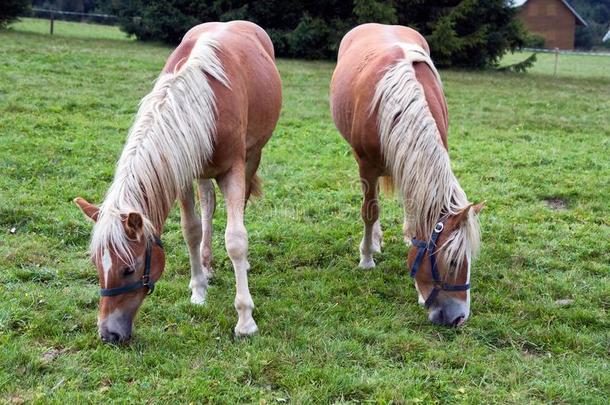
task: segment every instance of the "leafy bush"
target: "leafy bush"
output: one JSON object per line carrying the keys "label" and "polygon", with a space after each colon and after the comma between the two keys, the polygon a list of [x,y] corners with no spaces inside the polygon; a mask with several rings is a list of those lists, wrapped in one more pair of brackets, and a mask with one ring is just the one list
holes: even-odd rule
{"label": "leafy bush", "polygon": [[9,23],[17,19],[18,17],[27,13],[30,7],[30,0],[2,0],[0,3],[0,28],[6,27]]}
{"label": "leafy bush", "polygon": [[294,30],[287,35],[288,52],[285,52],[293,57],[302,58],[321,59],[329,57],[328,52],[329,39],[330,31],[327,24],[320,18],[315,18],[305,15]]}
{"label": "leafy bush", "polygon": [[534,48],[541,48],[539,49],[545,48],[545,38],[537,34],[528,34],[525,39],[524,41],[524,45],[525,47]]}
{"label": "leafy bush", "polygon": [[496,65],[501,56],[508,50],[513,50],[523,45],[526,34],[520,24],[512,19],[514,11],[505,0],[352,0],[276,0],[258,1],[236,0],[113,0],[114,14],[119,15],[122,29],[142,40],[156,40],[174,44],[178,43],[187,30],[198,23],[208,21],[224,21],[243,19],[255,22],[267,30],[274,44],[277,56],[319,59],[334,58],[341,38],[351,28],[361,23],[376,22],[410,26],[420,31],[429,41],[434,59],[441,66],[486,67]]}

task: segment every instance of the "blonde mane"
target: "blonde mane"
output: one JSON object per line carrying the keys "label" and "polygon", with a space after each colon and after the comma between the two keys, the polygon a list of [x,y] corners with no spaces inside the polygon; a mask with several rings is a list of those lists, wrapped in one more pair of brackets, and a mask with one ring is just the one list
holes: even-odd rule
{"label": "blonde mane", "polygon": [[[406,236],[416,236],[428,240],[435,225],[439,219],[456,214],[469,205],[468,200],[451,169],[449,156],[441,141],[441,137],[434,119],[429,109],[422,86],[416,77],[413,62],[423,62],[427,64],[440,82],[440,78],[428,54],[421,47],[404,44],[405,58],[389,68],[377,86],[371,108],[372,113],[376,107],[382,154],[395,182],[403,197],[406,220]],[[464,257],[475,258],[480,244],[480,232],[477,218],[470,209],[466,222],[449,236],[448,240],[439,248],[447,263],[455,260],[457,268],[461,268]]]}
{"label": "blonde mane", "polygon": [[213,153],[216,115],[215,97],[207,76],[213,77],[228,88],[228,82],[221,63],[216,54],[220,46],[209,34],[198,39],[187,60],[179,70],[172,73],[162,73],[158,78],[152,91],[142,99],[134,123],[130,129],[126,144],[118,162],[114,179],[100,208],[98,220],[94,227],[90,248],[92,256],[100,255],[104,248],[111,246],[123,261],[130,263],[134,260],[128,246],[129,241],[123,228],[121,215],[136,211],[144,217],[144,238],[151,238],[155,232],[159,232],[174,201],[184,187],[202,172]]}

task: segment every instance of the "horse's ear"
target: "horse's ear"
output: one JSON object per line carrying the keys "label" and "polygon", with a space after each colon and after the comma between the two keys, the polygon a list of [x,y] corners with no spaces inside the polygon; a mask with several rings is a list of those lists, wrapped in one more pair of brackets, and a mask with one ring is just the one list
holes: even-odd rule
{"label": "horse's ear", "polygon": [[98,218],[99,212],[99,208],[80,197],[78,197],[73,200],[75,204],[79,207],[84,214],[91,219],[96,222]]}
{"label": "horse's ear", "polygon": [[473,208],[473,204],[471,203],[465,207],[458,212],[455,216],[455,218],[456,224],[460,224],[468,218],[469,211]]}
{"label": "horse's ear", "polygon": [[480,211],[485,207],[485,201],[479,203],[474,205],[472,208],[475,214],[475,215],[479,215]]}
{"label": "horse's ear", "polygon": [[141,214],[136,212],[130,212],[126,217],[124,223],[125,232],[130,239],[139,239],[139,237],[143,231],[143,219]]}

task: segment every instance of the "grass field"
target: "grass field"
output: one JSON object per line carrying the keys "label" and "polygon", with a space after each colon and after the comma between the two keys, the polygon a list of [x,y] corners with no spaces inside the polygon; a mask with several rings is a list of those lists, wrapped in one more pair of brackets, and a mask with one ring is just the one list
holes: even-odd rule
{"label": "grass field", "polygon": [[[606,79],[610,78],[610,55],[597,55],[559,54],[557,58],[557,77],[588,78],[595,78]],[[537,60],[534,66],[527,71],[534,74],[553,75],[555,72],[555,62],[556,56],[552,53],[536,53]],[[533,52],[514,52],[516,53],[506,55],[502,60],[501,65],[507,65],[519,62],[527,58]]]}
{"label": "grass field", "polygon": [[165,275],[141,309],[131,345],[119,347],[101,344],[96,329],[98,280],[86,254],[91,226],[71,201],[77,195],[99,203],[112,179],[113,169],[140,98],[147,93],[171,49],[124,40],[116,28],[59,24],[54,38],[36,28],[44,23],[31,20],[16,24],[14,30],[0,33],[0,402],[175,402],[344,403],[370,400],[379,402],[538,403],[607,403],[610,386],[609,354],[610,198],[610,58],[569,58],[573,70],[594,73],[551,77],[546,67],[524,75],[442,70],[451,118],[449,143],[454,170],[472,201],[488,200],[482,215],[483,248],[473,270],[472,315],[465,327],[455,330],[430,325],[406,271],[400,205],[389,197],[382,202],[382,222],[385,229],[385,248],[372,271],[358,270],[358,245],[361,237],[360,204],[356,163],[332,124],[328,107],[328,86],[333,63],[279,60],[284,86],[282,119],[264,153],[261,171],[266,195],[248,207],[247,222],[250,238],[250,282],[260,334],[247,340],[235,340],[231,332],[235,323],[233,270],[223,247],[224,210],[221,202],[215,218],[214,250],[216,275],[203,308],[190,305],[188,255],[181,235],[177,208],[172,212],[163,235],[168,257]]}

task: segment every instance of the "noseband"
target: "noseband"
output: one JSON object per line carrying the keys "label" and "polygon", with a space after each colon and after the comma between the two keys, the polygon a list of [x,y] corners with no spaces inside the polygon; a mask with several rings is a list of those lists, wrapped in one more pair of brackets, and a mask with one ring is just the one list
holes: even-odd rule
{"label": "noseband", "polygon": [[424,304],[426,308],[430,307],[435,301],[440,291],[466,291],[470,289],[470,284],[468,283],[461,285],[443,283],[437,268],[436,255],[436,243],[438,238],[444,227],[442,220],[436,224],[429,241],[419,240],[414,237],[412,239],[412,245],[418,248],[418,252],[410,272],[410,277],[415,278],[416,274],[420,267],[426,252],[429,251],[430,267],[431,274],[435,284],[432,291],[426,300]]}
{"label": "noseband", "polygon": [[[147,295],[153,294],[155,284],[150,276],[151,267],[152,247],[151,241],[147,241],[145,261],[145,266],[142,278],[137,282],[121,287],[106,289],[100,289],[99,294],[104,297],[120,295],[144,287],[148,288]],[[163,245],[161,239],[155,236],[153,241],[163,250]]]}

